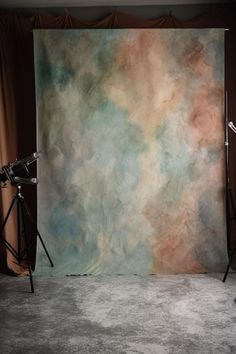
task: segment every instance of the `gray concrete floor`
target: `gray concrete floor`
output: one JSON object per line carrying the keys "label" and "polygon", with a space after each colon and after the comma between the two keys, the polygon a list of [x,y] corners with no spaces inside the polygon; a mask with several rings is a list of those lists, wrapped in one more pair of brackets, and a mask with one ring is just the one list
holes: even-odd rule
{"label": "gray concrete floor", "polygon": [[215,354],[236,353],[236,275],[229,274],[226,282],[222,283],[223,274],[206,274],[200,275],[138,276],[90,276],[55,278],[44,278],[34,277],[35,294],[30,293],[29,279],[25,277],[18,278],[0,275],[0,354],[69,353],[98,353],[105,354],[109,353],[182,354]]}

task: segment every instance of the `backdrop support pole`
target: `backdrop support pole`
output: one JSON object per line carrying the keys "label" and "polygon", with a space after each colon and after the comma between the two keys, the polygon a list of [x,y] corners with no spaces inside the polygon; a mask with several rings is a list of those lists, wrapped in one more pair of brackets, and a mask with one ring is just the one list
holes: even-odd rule
{"label": "backdrop support pole", "polygon": [[[231,252],[230,250],[230,237],[232,229],[232,222],[236,222],[236,211],[231,188],[229,169],[229,132],[228,128],[230,128],[235,134],[236,132],[236,128],[233,123],[234,122],[228,122],[228,98],[227,93],[226,91],[225,102],[225,170],[226,176],[225,174],[226,182],[226,207],[227,229],[227,246],[228,250],[229,260],[224,276],[222,281],[225,282],[231,265],[232,263],[234,254],[236,250],[236,246],[232,248]],[[231,210],[232,212],[232,217],[231,214]]]}

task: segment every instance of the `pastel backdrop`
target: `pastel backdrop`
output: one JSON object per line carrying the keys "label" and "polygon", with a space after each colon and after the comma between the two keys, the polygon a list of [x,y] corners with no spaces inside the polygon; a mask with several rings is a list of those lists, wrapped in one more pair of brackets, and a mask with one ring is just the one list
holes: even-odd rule
{"label": "pastel backdrop", "polygon": [[84,29],[80,30],[34,30],[35,77],[36,81],[38,150],[42,153],[39,162],[38,209],[38,227],[56,266],[50,269],[43,250],[38,245],[36,274],[51,275],[88,274],[108,274],[193,273],[224,270],[227,260],[224,191],[224,31],[220,29]]}

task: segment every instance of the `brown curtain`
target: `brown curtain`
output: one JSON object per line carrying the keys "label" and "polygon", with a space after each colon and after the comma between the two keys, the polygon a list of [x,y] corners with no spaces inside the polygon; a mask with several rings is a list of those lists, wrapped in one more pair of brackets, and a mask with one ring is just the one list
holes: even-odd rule
{"label": "brown curtain", "polygon": [[[36,115],[35,102],[33,52],[33,29],[45,28],[49,29],[56,28],[60,29],[79,28],[230,28],[226,31],[225,56],[226,67],[225,76],[225,84],[228,95],[228,106],[229,120],[236,120],[236,30],[234,26],[235,16],[233,12],[224,17],[219,14],[205,14],[188,21],[182,21],[171,15],[166,15],[156,19],[146,20],[115,12],[98,21],[85,22],[71,16],[67,12],[62,16],[47,16],[38,14],[30,16],[15,13],[11,13],[0,16],[0,168],[16,158],[21,158],[30,154],[36,150]],[[16,261],[0,242],[0,271],[9,270],[15,274],[23,274],[26,266],[18,266]],[[233,200],[236,200],[236,169],[235,165],[236,137],[230,134],[229,162]],[[10,186],[0,189],[0,224],[2,224],[10,203],[16,192],[15,187]],[[16,215],[12,215],[8,222],[3,237],[17,249]],[[35,186],[24,186],[24,194],[32,214],[36,218],[37,199]],[[236,239],[235,234],[236,230],[231,206],[229,206],[228,221],[232,221],[233,228],[229,235],[228,246],[229,251],[234,248]],[[31,253],[32,261],[35,262],[35,247]]]}

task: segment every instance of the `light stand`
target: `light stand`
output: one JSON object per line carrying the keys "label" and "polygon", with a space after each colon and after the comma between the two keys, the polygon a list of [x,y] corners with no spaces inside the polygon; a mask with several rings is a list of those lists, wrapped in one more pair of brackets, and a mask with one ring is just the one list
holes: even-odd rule
{"label": "light stand", "polygon": [[[38,182],[37,178],[31,178],[28,166],[39,158],[40,153],[36,152],[20,160],[16,160],[7,164],[0,169],[0,188],[2,182],[4,188],[6,185],[6,181],[9,181],[17,190],[16,194],[11,203],[0,230],[0,241],[14,257],[20,265],[24,259],[27,263],[30,280],[31,292],[34,293],[34,287],[31,268],[30,253],[32,246],[36,244],[37,236],[38,236],[52,268],[53,267],[53,263],[51,259],[33,218],[21,190],[21,184],[37,184]],[[3,232],[15,204],[17,209],[17,251],[3,236]],[[30,231],[34,232],[33,237],[29,238],[29,222],[31,226]]]}
{"label": "light stand", "polygon": [[[21,186],[20,184],[16,186],[17,192],[11,203],[6,216],[0,230],[0,240],[1,242],[15,258],[18,262],[19,266],[23,260],[27,261],[28,268],[30,280],[31,292],[34,293],[34,289],[30,258],[30,251],[32,247],[35,243],[38,235],[40,240],[48,259],[50,263],[51,267],[53,267],[53,263],[50,257],[45,245],[39,232],[34,221],[21,190]],[[7,222],[15,204],[16,202],[17,214],[17,238],[18,246],[16,251],[13,247],[7,240],[3,239],[2,235]],[[27,225],[27,221],[30,222],[36,235],[30,242],[29,237]],[[24,248],[22,251],[22,239],[24,242]]]}
{"label": "light stand", "polygon": [[[226,154],[225,158],[226,168],[226,203],[227,225],[227,235],[228,251],[229,249],[230,242],[230,238],[232,227],[232,221],[236,222],[236,211],[232,194],[231,183],[230,185],[229,168],[229,147],[228,130],[228,126],[235,134],[236,132],[236,128],[233,123],[233,121],[229,122],[226,120],[226,124],[225,137],[226,137],[225,144],[225,150]],[[231,265],[232,263],[234,254],[236,250],[235,246],[231,251],[229,257],[229,261],[222,281],[225,282]],[[230,208],[232,211],[232,217],[230,214]],[[227,115],[226,113],[226,118],[227,120]]]}

